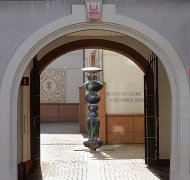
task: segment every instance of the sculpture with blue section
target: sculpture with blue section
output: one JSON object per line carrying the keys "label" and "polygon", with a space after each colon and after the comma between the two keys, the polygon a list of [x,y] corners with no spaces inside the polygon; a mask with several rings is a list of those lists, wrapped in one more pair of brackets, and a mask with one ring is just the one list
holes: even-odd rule
{"label": "sculpture with blue section", "polygon": [[87,68],[80,69],[83,71],[87,73],[87,75],[88,81],[83,84],[83,88],[89,93],[85,96],[86,101],[89,103],[88,108],[89,111],[88,116],[87,124],[88,130],[88,137],[89,139],[83,143],[85,147],[87,147],[91,150],[96,151],[96,149],[102,146],[103,143],[104,142],[98,139],[99,135],[100,122],[97,117],[98,117],[98,107],[97,103],[100,101],[100,97],[97,92],[103,88],[103,86],[101,82],[97,81],[97,78],[96,73],[102,71],[102,69],[94,67],[89,67]]}

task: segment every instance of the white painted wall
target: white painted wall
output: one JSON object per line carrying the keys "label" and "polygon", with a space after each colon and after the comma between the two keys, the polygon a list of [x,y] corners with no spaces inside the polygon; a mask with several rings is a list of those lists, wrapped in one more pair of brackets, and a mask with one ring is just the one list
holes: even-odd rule
{"label": "white painted wall", "polygon": [[[135,3],[129,3],[132,1],[126,1],[129,7],[120,2],[120,7],[124,7],[123,16],[116,15],[113,8],[104,8],[105,12],[102,19],[109,23],[102,23],[100,27],[97,23],[96,27],[121,32],[143,42],[146,45],[156,52],[161,60],[166,70],[171,87],[172,97],[171,105],[172,119],[172,126],[171,160],[170,179],[177,180],[181,179],[190,180],[189,169],[189,151],[190,153],[189,144],[190,144],[189,137],[189,112],[190,103],[188,82],[186,72],[183,66],[187,69],[190,65],[189,56],[190,51],[188,49],[190,43],[188,30],[190,25],[189,20],[189,2],[184,0],[180,1],[146,0],[148,1],[138,1],[139,8],[137,12]],[[46,11],[40,10],[37,7],[33,6],[34,2],[30,2],[30,4],[24,8],[18,3],[14,1],[12,8],[10,5],[12,2],[3,1],[1,4],[0,18],[1,26],[0,36],[3,43],[0,44],[1,59],[0,74],[1,79],[0,104],[1,105],[0,114],[1,119],[0,124],[0,140],[1,144],[0,163],[1,167],[0,171],[1,177],[5,180],[15,180],[17,176],[16,162],[17,158],[17,109],[18,85],[25,69],[28,63],[40,48],[56,38],[67,33],[71,33],[71,30],[65,29],[62,31],[59,29],[72,24],[72,31],[77,31],[95,27],[94,24],[83,26],[77,26],[75,23],[79,24],[85,21],[85,14],[80,12],[83,16],[76,14],[68,18],[64,18],[37,31],[41,27],[52,20],[51,18],[57,19]],[[135,13],[138,17],[143,24],[132,20],[136,18]],[[130,15],[130,8],[135,11],[131,13],[131,20],[124,16]],[[38,12],[49,16],[44,21],[44,16],[39,16]],[[56,11],[53,9],[52,13],[56,14],[63,11]],[[155,31],[144,25],[153,26]],[[142,19],[147,19],[147,17],[151,18],[146,21]],[[169,26],[172,18],[172,26]],[[165,24],[167,20],[168,26]],[[36,32],[31,36],[32,32]],[[57,3],[55,0],[53,3]],[[153,12],[150,14],[147,12]]]}
{"label": "white painted wall", "polygon": [[[135,98],[143,100],[144,96],[144,74],[136,64],[129,59],[122,55],[111,51],[103,50],[103,67],[104,81],[106,85],[106,94],[107,92],[106,101],[106,114],[144,114],[144,101],[140,101],[140,103],[135,103]],[[160,145],[160,159],[170,159],[170,152],[171,130],[171,98],[170,87],[168,79],[164,67],[159,60],[159,80],[158,84],[159,90],[159,133],[160,141],[159,139]],[[114,98],[118,99],[118,98],[122,99],[125,98],[129,99],[129,102],[113,102]],[[114,95],[115,92],[123,92],[119,95]],[[134,91],[138,93],[135,96],[133,93]],[[110,94],[112,91],[113,95]],[[131,99],[133,100],[131,103]]]}
{"label": "white painted wall", "polygon": [[65,96],[66,98],[65,103],[79,103],[79,87],[81,87],[83,83],[83,74],[81,70],[83,67],[83,50],[78,50],[66,54],[60,57],[46,67],[47,69],[50,68],[65,68],[65,73],[66,77],[65,78],[66,81],[65,86],[66,84],[65,91]]}
{"label": "white painted wall", "polygon": [[104,81],[106,85],[106,113],[109,114],[144,114],[144,100],[143,102],[144,96],[144,74],[142,70],[132,61],[126,57],[122,55],[112,51],[103,50],[103,67]]}
{"label": "white painted wall", "polygon": [[[0,43],[1,64],[0,65],[0,83],[1,83],[5,70],[14,52],[27,37],[33,33],[41,27],[55,20],[71,14],[71,4],[84,4],[84,0],[60,0],[52,1],[46,0],[48,1],[0,1],[0,38],[2,43]],[[126,17],[128,17],[143,23],[152,28],[159,33],[169,41],[174,47],[178,52],[187,70],[190,65],[189,56],[190,58],[190,52],[188,47],[190,47],[190,38],[189,34],[190,24],[190,15],[189,11],[190,7],[190,1],[184,0],[133,0],[135,1],[129,0],[124,1],[116,0],[104,0],[103,3],[106,4],[116,4],[117,14]]]}

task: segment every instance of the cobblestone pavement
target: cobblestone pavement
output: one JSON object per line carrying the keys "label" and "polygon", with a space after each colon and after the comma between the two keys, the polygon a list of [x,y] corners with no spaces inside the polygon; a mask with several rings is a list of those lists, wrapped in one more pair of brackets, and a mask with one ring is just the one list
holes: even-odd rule
{"label": "cobblestone pavement", "polygon": [[168,180],[168,173],[164,171],[160,170],[155,170],[153,171],[147,168],[144,163],[144,145],[140,144],[122,145],[105,145],[101,147],[98,151],[94,152],[90,152],[87,148],[83,146],[83,141],[87,140],[84,135],[79,132],[79,123],[42,123],[41,126],[41,169],[32,174],[28,179],[33,180],[97,180],[156,180],[161,179]]}

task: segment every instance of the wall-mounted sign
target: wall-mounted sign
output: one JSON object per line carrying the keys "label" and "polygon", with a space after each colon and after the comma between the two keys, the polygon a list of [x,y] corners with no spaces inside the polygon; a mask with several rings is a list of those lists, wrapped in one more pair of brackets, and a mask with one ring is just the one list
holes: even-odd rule
{"label": "wall-mounted sign", "polygon": [[28,86],[29,84],[29,77],[22,77],[21,84],[21,86]]}
{"label": "wall-mounted sign", "polygon": [[92,22],[96,22],[101,21],[102,7],[102,0],[85,0],[86,6],[86,11],[87,21]]}
{"label": "wall-mounted sign", "polygon": [[106,113],[109,114],[143,114],[144,112],[144,84],[139,82],[140,83],[135,83],[129,82],[131,83],[106,83]]}

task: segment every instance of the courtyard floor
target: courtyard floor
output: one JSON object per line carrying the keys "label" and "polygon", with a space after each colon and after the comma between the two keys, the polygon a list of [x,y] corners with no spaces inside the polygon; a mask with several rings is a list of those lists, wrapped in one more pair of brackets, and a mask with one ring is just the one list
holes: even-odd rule
{"label": "courtyard floor", "polygon": [[109,145],[103,145],[101,148],[94,152],[91,152],[88,148],[84,147],[83,142],[87,140],[86,135],[79,132],[79,124],[74,122],[74,123],[67,122],[69,123],[41,123],[41,167],[31,174],[26,180],[156,180],[160,179],[167,180],[169,179],[168,172],[168,168],[163,168],[153,169],[147,168],[144,162],[144,145],[142,144]]}

